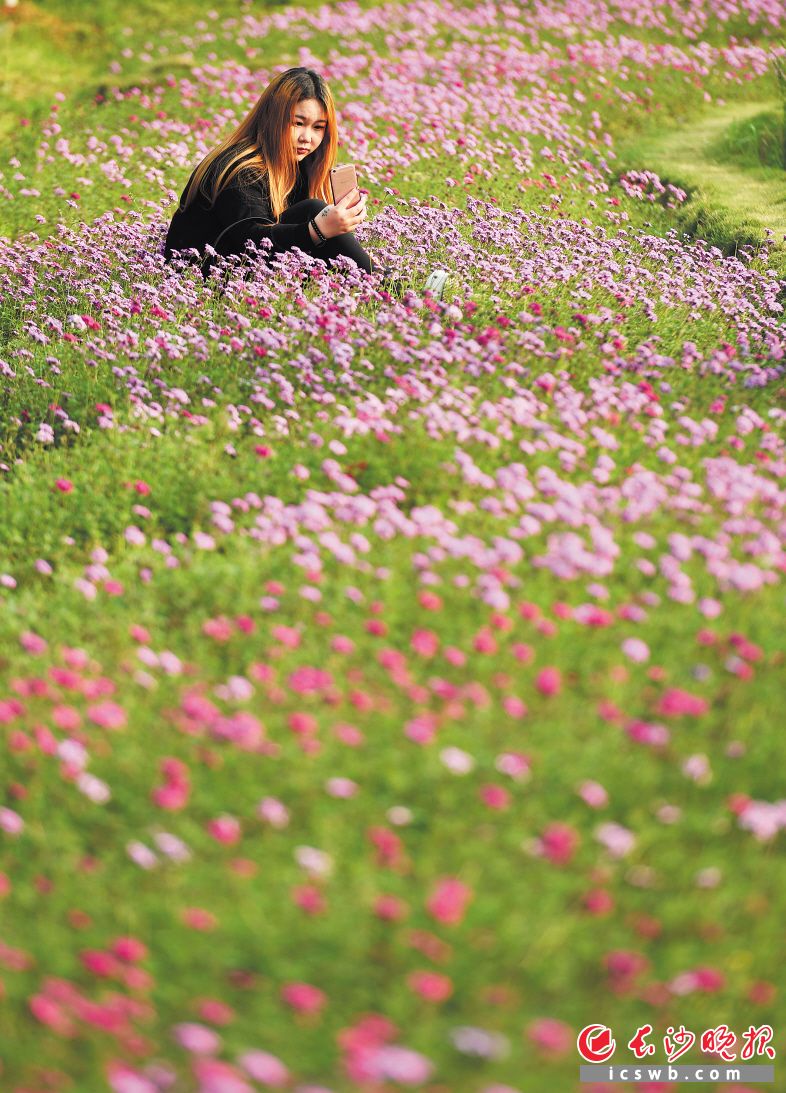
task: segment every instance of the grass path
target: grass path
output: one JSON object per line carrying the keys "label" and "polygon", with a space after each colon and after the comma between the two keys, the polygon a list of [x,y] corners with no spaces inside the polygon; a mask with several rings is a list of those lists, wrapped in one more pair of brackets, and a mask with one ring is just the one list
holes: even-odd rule
{"label": "grass path", "polygon": [[780,100],[737,102],[715,110],[676,130],[645,132],[617,148],[620,164],[653,171],[663,179],[695,193],[694,198],[704,199],[708,206],[732,219],[741,234],[762,233],[765,228],[773,229],[778,249],[786,250],[783,239],[786,234],[786,172],[779,168],[758,163],[725,162],[717,149],[718,143],[732,129],[766,114],[780,113],[783,108]]}

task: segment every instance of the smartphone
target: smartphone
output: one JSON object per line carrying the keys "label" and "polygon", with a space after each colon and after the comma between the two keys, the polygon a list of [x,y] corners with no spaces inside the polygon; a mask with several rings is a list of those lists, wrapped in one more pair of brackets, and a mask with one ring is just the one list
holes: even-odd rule
{"label": "smartphone", "polygon": [[330,169],[330,180],[333,197],[333,203],[335,204],[358,185],[357,175],[355,166],[351,164],[344,164],[335,166]]}

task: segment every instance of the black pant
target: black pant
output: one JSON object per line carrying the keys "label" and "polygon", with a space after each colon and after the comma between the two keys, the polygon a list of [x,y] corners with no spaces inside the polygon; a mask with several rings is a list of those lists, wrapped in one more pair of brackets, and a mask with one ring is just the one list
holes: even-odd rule
{"label": "black pant", "polygon": [[[356,264],[367,272],[375,272],[378,268],[356,238],[352,231],[328,239],[326,243],[316,246],[312,241],[304,251],[327,262],[340,255],[344,255],[354,260]],[[325,202],[317,198],[308,198],[297,203],[282,212],[279,222],[294,223],[301,223],[314,217],[326,206]]]}
{"label": "black pant", "polygon": [[[353,259],[359,267],[368,272],[377,272],[380,267],[374,263],[368,254],[357,240],[353,232],[347,232],[331,238],[325,243],[317,246],[309,239],[308,245],[300,249],[327,262],[341,254]],[[316,216],[327,204],[320,199],[308,197],[283,211],[279,222],[302,223]],[[275,247],[269,250],[260,249],[260,253],[264,253],[264,260],[269,263],[275,254],[287,250]],[[214,258],[212,262],[204,261],[201,267],[203,276],[207,280],[211,265],[215,262]],[[224,295],[226,282],[226,273],[222,286],[219,290],[219,295]],[[251,277],[251,270],[247,268],[244,279]]]}

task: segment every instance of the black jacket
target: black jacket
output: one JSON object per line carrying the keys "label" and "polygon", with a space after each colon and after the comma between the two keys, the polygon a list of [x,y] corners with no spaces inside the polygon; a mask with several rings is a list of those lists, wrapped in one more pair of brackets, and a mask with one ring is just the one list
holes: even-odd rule
{"label": "black jacket", "polygon": [[[221,191],[211,209],[207,198],[198,191],[188,208],[181,208],[194,172],[190,176],[168,229],[165,244],[165,260],[169,262],[173,251],[194,247],[200,252],[202,273],[206,278],[216,258],[204,255],[204,247],[210,243],[219,255],[242,254],[245,242],[251,238],[257,245],[260,239],[267,238],[273,242],[273,252],[282,252],[296,245],[306,252],[313,246],[306,217],[302,223],[275,223],[272,211],[267,180],[255,181],[251,178],[252,171],[243,169]],[[308,197],[308,187],[303,161],[298,164],[298,180],[287,201],[289,207]],[[202,185],[208,188],[212,179],[232,153],[224,153],[212,165]]]}

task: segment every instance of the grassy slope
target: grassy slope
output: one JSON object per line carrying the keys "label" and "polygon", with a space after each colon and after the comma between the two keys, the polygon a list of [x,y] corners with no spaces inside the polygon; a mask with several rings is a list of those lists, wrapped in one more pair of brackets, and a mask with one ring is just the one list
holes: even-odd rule
{"label": "grassy slope", "polygon": [[652,170],[664,180],[692,193],[692,201],[683,211],[683,218],[694,219],[693,227],[712,242],[744,244],[761,240],[765,227],[773,230],[780,249],[786,236],[786,176],[782,167],[761,163],[757,142],[747,140],[736,155],[732,137],[739,138],[759,120],[770,120],[781,112],[781,102],[774,100],[730,103],[723,107],[715,106],[704,115],[673,130],[659,128],[637,135],[616,148],[622,169]]}

